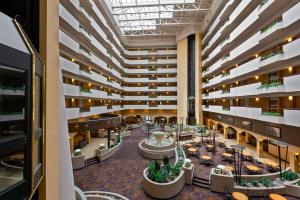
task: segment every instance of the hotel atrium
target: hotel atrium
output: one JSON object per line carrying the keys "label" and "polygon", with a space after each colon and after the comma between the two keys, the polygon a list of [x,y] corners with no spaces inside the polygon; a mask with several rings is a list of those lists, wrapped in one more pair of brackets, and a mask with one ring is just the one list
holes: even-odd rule
{"label": "hotel atrium", "polygon": [[146,200],[151,199],[198,200],[246,200],[250,199],[293,200],[300,199],[300,0],[70,0],[11,0],[0,2],[0,200]]}

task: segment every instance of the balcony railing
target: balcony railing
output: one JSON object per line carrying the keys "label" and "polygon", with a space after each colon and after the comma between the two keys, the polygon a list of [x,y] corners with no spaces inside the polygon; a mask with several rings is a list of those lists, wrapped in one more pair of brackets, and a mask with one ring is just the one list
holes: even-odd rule
{"label": "balcony railing", "polygon": [[276,55],[281,54],[283,53],[283,49],[282,46],[280,47],[278,47],[271,50],[267,52],[262,55],[261,56],[261,61],[268,59]]}
{"label": "balcony railing", "polygon": [[230,106],[222,106],[222,110],[225,111],[230,111]]}
{"label": "balcony railing", "polygon": [[88,88],[86,88],[80,87],[80,92],[84,92],[91,93],[90,89]]}
{"label": "balcony railing", "polygon": [[281,108],[262,108],[262,112],[261,115],[270,116],[279,116],[277,117],[283,116],[283,109]]}
{"label": "balcony railing", "polygon": [[261,0],[260,5],[261,6],[262,6],[268,2],[268,0]]}
{"label": "balcony railing", "polygon": [[230,75],[230,72],[224,72],[226,73],[222,73],[221,77],[225,77]]}
{"label": "balcony railing", "polygon": [[90,112],[90,107],[80,107],[79,112],[81,113],[86,112]]}
{"label": "balcony railing", "polygon": [[265,83],[264,83],[259,87],[256,89],[267,89],[281,86],[282,84],[283,86],[283,82],[282,80],[279,80],[275,81],[268,81]]}
{"label": "balcony railing", "polygon": [[278,23],[282,21],[282,17],[280,17],[278,18],[268,25],[262,29],[261,30],[260,32],[263,33],[268,31],[272,29],[272,27],[273,27]]}
{"label": "balcony railing", "polygon": [[222,94],[226,94],[230,93],[230,89],[225,89],[227,90],[224,90],[220,93]]}
{"label": "balcony railing", "polygon": [[17,86],[16,84],[16,86],[8,85],[0,85],[0,89],[7,90],[15,90],[13,91],[20,90],[25,90],[25,89],[24,85]]}

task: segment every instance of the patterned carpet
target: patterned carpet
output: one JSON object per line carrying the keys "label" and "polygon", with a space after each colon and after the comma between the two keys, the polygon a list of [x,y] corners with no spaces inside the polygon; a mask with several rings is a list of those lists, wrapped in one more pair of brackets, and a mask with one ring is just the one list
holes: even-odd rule
{"label": "patterned carpet", "polygon": [[[98,190],[118,193],[132,200],[142,200],[153,199],[145,193],[142,187],[142,174],[147,165],[148,160],[139,155],[137,147],[138,142],[147,136],[139,128],[132,130],[131,137],[124,138],[122,146],[118,153],[117,153],[111,158],[101,163],[98,163],[79,170],[75,170],[74,173],[75,185],[82,189],[84,191]],[[188,186],[186,185],[180,193],[172,199],[177,200],[213,200],[224,199],[224,194],[213,193],[206,189],[204,189],[194,186]],[[292,200],[293,198],[288,198]]]}

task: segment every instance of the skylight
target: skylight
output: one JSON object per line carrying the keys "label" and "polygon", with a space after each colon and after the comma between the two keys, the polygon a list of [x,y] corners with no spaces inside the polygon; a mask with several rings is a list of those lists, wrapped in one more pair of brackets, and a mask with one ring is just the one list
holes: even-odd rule
{"label": "skylight", "polygon": [[[112,13],[116,20],[120,29],[124,35],[129,35],[137,32],[134,31],[141,31],[137,34],[143,34],[147,33],[151,30],[151,34],[161,34],[164,26],[168,25],[175,26],[179,29],[181,25],[193,24],[193,21],[186,22],[186,19],[183,24],[180,19],[184,17],[184,14],[190,12],[196,14],[189,17],[194,20],[199,12],[208,11],[210,7],[201,8],[201,2],[203,1],[208,2],[209,0],[111,0]],[[176,18],[175,14],[180,14]]]}

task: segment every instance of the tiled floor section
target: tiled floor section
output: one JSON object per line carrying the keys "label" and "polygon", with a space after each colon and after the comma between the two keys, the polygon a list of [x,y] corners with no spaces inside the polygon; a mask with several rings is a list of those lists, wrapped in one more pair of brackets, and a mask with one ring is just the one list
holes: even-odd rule
{"label": "tiled floor section", "polygon": [[[130,137],[124,138],[122,146],[118,153],[108,160],[104,161],[104,162],[92,165],[83,169],[74,171],[75,184],[84,191],[88,191],[95,190],[115,192],[125,196],[132,200],[142,200],[153,199],[144,193],[142,186],[142,175],[143,171],[147,165],[148,160],[139,155],[137,149],[137,145],[140,140],[147,136],[138,129],[134,129]],[[213,200],[223,199],[225,195],[210,192],[209,190],[204,189],[194,186],[185,186],[179,195],[173,198],[175,200],[206,200],[215,199]],[[293,197],[288,199],[294,199]]]}

